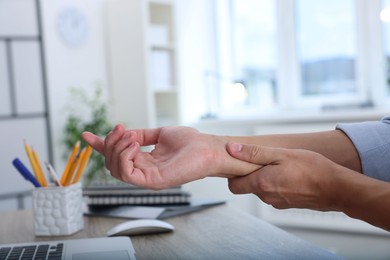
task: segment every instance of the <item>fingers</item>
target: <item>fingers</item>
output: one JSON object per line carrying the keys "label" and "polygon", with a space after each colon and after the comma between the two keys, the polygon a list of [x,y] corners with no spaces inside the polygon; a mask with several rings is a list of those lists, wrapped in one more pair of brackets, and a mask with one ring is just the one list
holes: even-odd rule
{"label": "fingers", "polygon": [[243,194],[254,193],[254,191],[252,185],[257,182],[256,181],[256,173],[252,173],[252,174],[242,177],[237,177],[228,179],[228,186],[230,191],[234,194]]}
{"label": "fingers", "polygon": [[155,129],[150,129],[134,130],[137,134],[137,142],[142,146],[153,145],[157,143],[161,133],[162,128],[153,128]]}
{"label": "fingers", "polygon": [[[118,141],[112,149],[111,153],[111,157],[106,156],[106,165],[110,165],[109,169],[114,177],[120,178],[120,176],[123,171],[127,171],[132,172],[133,165],[131,160],[133,159],[137,151],[134,148],[136,144],[139,148],[139,144],[135,141],[137,136],[135,132],[130,131],[123,134],[122,138]],[[129,169],[124,169],[121,167],[122,163],[129,164]],[[132,153],[127,153],[129,149]]]}
{"label": "fingers", "polygon": [[286,208],[288,204],[288,199],[282,195],[281,190],[285,190],[280,184],[276,184],[274,177],[277,176],[279,169],[276,168],[279,166],[269,165],[264,167],[258,171],[247,176],[228,179],[228,184],[230,191],[234,194],[249,194],[251,193],[257,196],[264,202],[273,206],[277,208]]}
{"label": "fingers", "polygon": [[[85,141],[101,154],[105,154],[105,146],[112,146],[121,138],[121,134],[125,133],[124,125],[118,124],[120,125],[115,126],[113,130],[109,133],[104,141],[100,138],[94,134],[90,132],[85,132],[81,135]],[[157,143],[161,133],[162,128],[157,128],[153,129],[141,129],[133,130],[137,135],[136,141],[142,146],[152,145]]]}
{"label": "fingers", "polygon": [[138,176],[134,176],[135,167],[134,166],[134,158],[138,153],[140,145],[136,142],[133,142],[132,144],[118,154],[118,158],[115,170],[112,171],[112,175],[117,178],[121,180],[129,183],[138,184],[139,180],[136,180]]}
{"label": "fingers", "polygon": [[[229,184],[229,188],[233,194],[237,194],[256,193],[256,191],[263,190],[263,185],[267,184],[264,181],[264,177],[271,172],[273,168],[267,167],[267,165],[277,165],[281,163],[285,159],[286,153],[286,149],[267,147],[256,145],[251,145],[235,143],[229,143],[227,146],[227,150],[229,154],[235,158],[258,165],[262,165],[263,167],[252,173],[246,176],[240,177],[232,178],[228,180]],[[272,172],[270,176],[274,175]],[[260,185],[261,187],[257,187]]]}
{"label": "fingers", "polygon": [[105,158],[106,168],[110,170],[111,169],[112,155],[115,148],[117,142],[120,141],[123,136],[125,132],[123,125],[118,125],[114,127],[114,128],[106,137],[104,141],[104,154]]}
{"label": "fingers", "polygon": [[83,134],[82,132],[82,138],[93,148],[100,153],[103,154],[104,150],[104,141],[100,138],[92,133],[88,132],[84,132]]}
{"label": "fingers", "polygon": [[283,149],[255,145],[251,145],[235,143],[229,143],[227,146],[227,150],[231,156],[244,161],[260,165],[264,165],[273,164],[277,162],[283,158]]}

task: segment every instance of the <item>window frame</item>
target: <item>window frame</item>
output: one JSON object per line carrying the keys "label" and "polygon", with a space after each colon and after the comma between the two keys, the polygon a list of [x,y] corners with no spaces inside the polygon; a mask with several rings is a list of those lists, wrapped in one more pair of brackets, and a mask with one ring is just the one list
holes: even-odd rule
{"label": "window frame", "polygon": [[[357,92],[351,95],[337,94],[326,96],[311,97],[303,96],[301,89],[300,68],[297,45],[296,32],[296,0],[275,0],[277,38],[276,43],[278,56],[276,72],[277,92],[278,101],[275,110],[299,110],[308,108],[321,110],[324,106],[345,107],[359,108],[370,103],[377,107],[386,106],[390,98],[386,91],[385,58],[383,26],[379,18],[379,14],[383,4],[382,0],[355,0],[356,34],[357,53],[356,60],[356,76]],[[216,25],[218,72],[223,75],[234,75],[234,45],[232,41],[232,33],[223,28],[220,18],[232,24],[232,10],[229,10],[233,0],[216,0]],[[256,116],[262,112],[255,109],[243,109],[238,109],[236,115],[243,114]],[[218,112],[225,117],[227,113],[222,110]]]}

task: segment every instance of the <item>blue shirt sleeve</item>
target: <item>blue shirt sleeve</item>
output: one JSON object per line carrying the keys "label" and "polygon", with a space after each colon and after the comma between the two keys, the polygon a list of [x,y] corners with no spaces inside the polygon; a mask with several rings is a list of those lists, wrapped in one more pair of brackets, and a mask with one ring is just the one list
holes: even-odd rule
{"label": "blue shirt sleeve", "polygon": [[372,121],[357,123],[341,123],[336,126],[336,128],[344,132],[349,137],[359,153],[363,173],[368,176],[381,180],[390,182],[390,116],[386,116],[380,121]]}

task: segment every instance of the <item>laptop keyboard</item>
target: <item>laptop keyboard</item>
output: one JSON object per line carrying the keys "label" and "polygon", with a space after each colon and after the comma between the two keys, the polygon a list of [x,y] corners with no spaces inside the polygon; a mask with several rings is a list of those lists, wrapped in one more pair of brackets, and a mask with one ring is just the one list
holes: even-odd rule
{"label": "laptop keyboard", "polygon": [[55,245],[44,244],[38,245],[15,246],[11,247],[0,247],[0,260],[14,260],[18,259],[25,260],[31,259],[32,260],[58,260],[62,259],[64,245],[63,243],[59,243]]}

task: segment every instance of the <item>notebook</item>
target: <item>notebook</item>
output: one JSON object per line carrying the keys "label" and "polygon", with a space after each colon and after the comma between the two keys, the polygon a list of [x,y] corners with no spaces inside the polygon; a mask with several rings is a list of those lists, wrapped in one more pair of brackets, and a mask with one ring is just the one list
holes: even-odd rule
{"label": "notebook", "polygon": [[175,187],[167,189],[156,191],[128,185],[124,186],[125,185],[108,185],[106,186],[96,186],[83,188],[83,196],[87,205],[92,206],[124,205],[136,205],[140,206],[157,205],[186,205],[190,204],[191,194],[184,191],[179,187]]}
{"label": "notebook", "polygon": [[102,237],[100,238],[91,238],[67,240],[49,241],[12,244],[0,244],[0,259],[53,259],[70,260],[105,260],[109,259],[122,260],[135,260],[135,251],[129,237]]}
{"label": "notebook", "polygon": [[115,217],[133,219],[140,219],[144,218],[153,219],[163,219],[177,216],[198,211],[211,207],[224,204],[226,202],[222,200],[212,199],[193,199],[189,205],[174,206],[170,205],[150,206],[133,206],[129,205],[119,206],[90,206],[85,208],[84,214],[88,216],[94,216]]}

